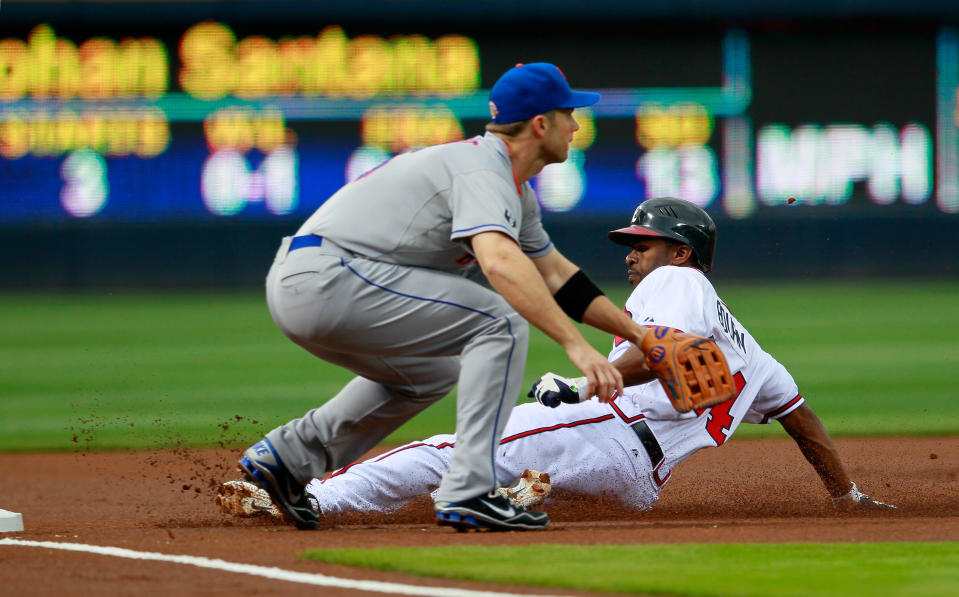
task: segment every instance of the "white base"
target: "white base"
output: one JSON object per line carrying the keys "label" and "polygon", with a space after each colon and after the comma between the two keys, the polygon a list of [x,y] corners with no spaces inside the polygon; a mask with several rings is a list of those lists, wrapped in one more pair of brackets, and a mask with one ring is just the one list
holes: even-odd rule
{"label": "white base", "polygon": [[0,509],[0,532],[18,532],[24,530],[21,514]]}

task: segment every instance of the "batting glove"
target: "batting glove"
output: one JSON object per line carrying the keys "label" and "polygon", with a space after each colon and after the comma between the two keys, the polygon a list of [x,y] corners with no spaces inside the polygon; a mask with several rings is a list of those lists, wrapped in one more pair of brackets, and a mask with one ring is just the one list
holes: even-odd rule
{"label": "batting glove", "polygon": [[554,409],[561,403],[576,404],[588,400],[588,382],[586,377],[566,378],[550,372],[539,378],[533,385],[527,397],[535,398],[540,404]]}
{"label": "batting glove", "polygon": [[878,510],[889,509],[897,509],[896,506],[876,500],[861,492],[853,481],[850,491],[840,497],[832,498],[832,502],[836,507],[843,508],[858,508]]}

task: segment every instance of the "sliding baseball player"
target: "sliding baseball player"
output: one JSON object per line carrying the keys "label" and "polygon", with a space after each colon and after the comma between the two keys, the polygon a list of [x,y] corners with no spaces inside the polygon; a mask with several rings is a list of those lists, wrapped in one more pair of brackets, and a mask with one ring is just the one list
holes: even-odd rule
{"label": "sliding baseball player", "polygon": [[[743,422],[761,424],[778,420],[817,472],[836,506],[887,510],[895,507],[869,497],[850,479],[827,432],[804,399],[788,371],[762,348],[716,293],[706,275],[712,268],[716,237],[715,224],[707,213],[691,203],[672,198],[647,200],[636,209],[629,226],[608,233],[612,241],[630,248],[625,260],[626,277],[634,288],[624,310],[637,323],[650,327],[656,335],[677,330],[714,339],[725,356],[738,391],[734,397],[709,408],[690,409],[664,390],[665,381],[638,383],[649,379],[649,363],[657,357],[655,349],[645,355],[627,340],[615,337],[609,359],[623,376],[627,389],[616,399],[606,404],[589,395],[584,378],[572,379],[548,373],[537,381],[529,395],[538,400],[513,409],[496,453],[497,478],[518,478],[504,494],[525,505],[541,500],[551,485],[589,494],[615,494],[627,507],[651,509],[676,466],[700,449],[722,446]],[[320,516],[352,511],[394,511],[415,496],[435,491],[455,452],[456,436],[439,435],[395,449],[366,461],[339,469],[325,480],[315,479],[306,487]],[[236,514],[249,514],[270,508],[268,496],[256,493],[256,487],[242,482],[225,483],[218,500],[224,510]]]}

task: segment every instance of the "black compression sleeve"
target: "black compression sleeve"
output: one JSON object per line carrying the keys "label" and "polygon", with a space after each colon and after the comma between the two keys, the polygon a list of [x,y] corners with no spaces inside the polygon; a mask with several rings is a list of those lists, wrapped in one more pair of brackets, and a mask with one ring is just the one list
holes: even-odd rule
{"label": "black compression sleeve", "polygon": [[583,315],[593,299],[604,294],[588,277],[583,271],[579,270],[568,279],[565,284],[554,293],[554,299],[567,315],[578,322],[582,322]]}

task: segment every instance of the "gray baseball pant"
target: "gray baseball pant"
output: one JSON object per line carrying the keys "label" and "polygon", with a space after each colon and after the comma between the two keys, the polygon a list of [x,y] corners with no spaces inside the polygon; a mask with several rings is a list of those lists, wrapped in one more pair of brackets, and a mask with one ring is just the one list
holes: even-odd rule
{"label": "gray baseball pant", "polygon": [[275,323],[294,342],[320,358],[348,369],[359,375],[322,406],[266,434],[293,476],[304,484],[355,460],[408,420],[445,395],[458,383],[456,445],[453,460],[436,497],[437,502],[459,502],[497,488],[495,459],[499,440],[520,391],[529,337],[528,323],[498,294],[460,276],[429,269],[390,264],[357,257],[324,239],[322,247],[305,247],[289,252],[289,237],[281,245],[267,278],[267,301]]}

